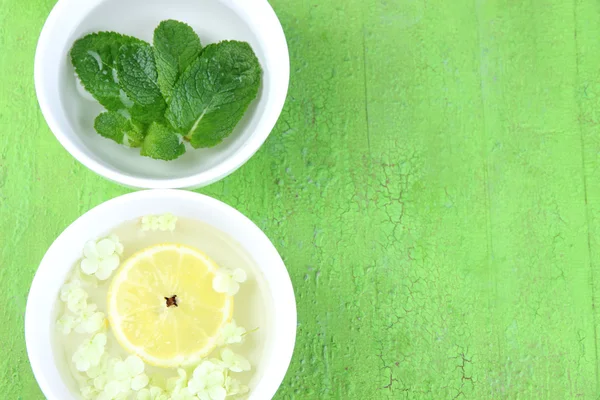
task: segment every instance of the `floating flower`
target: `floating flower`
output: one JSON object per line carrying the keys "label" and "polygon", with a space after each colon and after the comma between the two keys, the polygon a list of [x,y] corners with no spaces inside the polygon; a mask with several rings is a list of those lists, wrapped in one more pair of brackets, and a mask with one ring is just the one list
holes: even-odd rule
{"label": "floating flower", "polygon": [[128,357],[124,361],[120,361],[115,364],[113,370],[113,377],[122,383],[122,386],[137,392],[148,385],[149,381],[148,376],[144,373],[145,365],[143,361],[137,356],[133,355]]}
{"label": "floating flower", "polygon": [[97,399],[98,395],[99,395],[100,391],[95,388],[94,386],[88,385],[81,388],[81,393],[83,398],[87,400],[92,400]]}
{"label": "floating flower", "polygon": [[161,215],[149,215],[142,217],[141,224],[142,222],[142,231],[169,231],[173,232],[176,227],[177,217],[170,213],[166,213]]}
{"label": "floating flower", "polygon": [[90,304],[81,312],[79,316],[76,320],[77,325],[74,330],[79,333],[93,333],[99,331],[105,324],[105,317],[104,313],[97,311],[97,306],[94,304]]}
{"label": "floating flower", "polygon": [[228,348],[226,348],[221,351],[221,358],[223,362],[224,367],[234,372],[250,371],[251,366],[248,360],[242,356],[238,354],[236,354]]}
{"label": "floating flower", "polygon": [[188,383],[188,389],[190,393],[195,395],[202,400],[222,400],[226,397],[227,393],[224,387],[225,381],[225,372],[222,365],[208,360],[202,362],[194,371],[192,377]]}
{"label": "floating flower", "polygon": [[222,268],[217,271],[217,273],[213,281],[213,288],[216,292],[221,293],[226,293],[230,296],[234,295],[239,291],[240,285],[238,284],[245,282],[247,278],[247,275],[245,271],[239,268],[234,270],[226,269]]}
{"label": "floating flower", "polygon": [[70,315],[64,314],[57,322],[57,327],[59,331],[66,335],[70,334],[77,324],[77,322],[76,318]]}
{"label": "floating flower", "polygon": [[140,390],[137,394],[136,399],[139,400],[168,400],[170,399],[166,392],[159,387],[155,386],[151,386],[150,388],[145,388]]}
{"label": "floating flower", "polygon": [[66,303],[68,309],[74,313],[78,313],[87,308],[87,304],[88,294],[83,288],[80,280],[75,279],[70,282],[66,284],[61,288],[60,297],[61,300]]}
{"label": "floating flower", "polygon": [[130,389],[125,387],[118,381],[111,381],[106,384],[103,391],[98,395],[97,400],[115,400],[128,399],[130,394]]}
{"label": "floating flower", "polygon": [[228,344],[242,343],[246,330],[244,327],[238,326],[234,320],[222,327],[218,342],[220,346]]}
{"label": "floating flower", "polygon": [[170,394],[169,400],[198,400],[198,397],[192,394],[191,393],[188,388],[183,388],[181,389],[171,393]]}
{"label": "floating flower", "polygon": [[187,383],[187,374],[185,370],[180,368],[177,370],[178,376],[178,377],[169,378],[166,384],[166,388],[168,392],[175,392],[185,387]]}
{"label": "floating flower", "polygon": [[[101,400],[126,399],[130,399],[131,392],[136,392],[141,390],[149,384],[149,377],[144,373],[145,366],[142,360],[136,356],[130,356],[123,361],[117,358],[104,359],[101,363],[101,373],[96,376],[93,380],[94,386],[100,393],[97,398]],[[92,368],[88,373],[88,376],[96,375]]]}
{"label": "floating flower", "polygon": [[234,378],[227,376],[225,382],[225,387],[227,394],[227,396],[232,396],[244,394],[248,392],[249,390],[248,386],[244,385],[238,380]]}
{"label": "floating flower", "polygon": [[92,240],[85,243],[83,252],[84,256],[80,264],[82,272],[88,275],[94,275],[100,280],[105,280],[109,278],[112,273],[118,266],[120,262],[119,256],[122,255],[123,247],[116,235],[112,235],[108,237],[97,241]]}
{"label": "floating flower", "polygon": [[72,358],[78,371],[85,372],[91,367],[96,366],[100,363],[103,354],[104,354],[107,338],[104,333],[98,333],[89,340],[81,344],[77,349]]}

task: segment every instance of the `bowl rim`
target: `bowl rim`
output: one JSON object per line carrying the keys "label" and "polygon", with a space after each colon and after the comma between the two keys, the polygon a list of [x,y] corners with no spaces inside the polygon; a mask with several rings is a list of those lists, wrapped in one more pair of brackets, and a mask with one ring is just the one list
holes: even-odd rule
{"label": "bowl rim", "polygon": [[[141,177],[112,168],[87,155],[74,144],[71,138],[64,133],[51,110],[44,86],[45,79],[43,58],[52,41],[51,33],[60,25],[60,19],[66,15],[73,16],[69,11],[71,4],[80,0],[58,0],[49,15],[41,31],[36,48],[34,60],[34,84],[39,105],[45,120],[53,134],[65,149],[84,166],[105,178],[131,188],[150,189],[186,188],[191,189],[202,187],[220,180],[234,172],[249,160],[260,148],[272,131],[282,111],[286,99],[289,86],[290,66],[288,46],[282,26],[272,7],[267,0],[222,0],[227,6],[234,5],[238,9],[257,16],[261,21],[270,25],[273,32],[269,36],[278,43],[278,57],[282,58],[282,70],[278,73],[283,79],[274,85],[274,101],[265,117],[265,129],[260,132],[256,131],[229,157],[205,171],[187,176],[175,178],[151,178]],[[105,0],[90,0],[87,8],[91,10]],[[247,15],[240,15],[241,19]]]}
{"label": "bowl rim", "polygon": [[[297,316],[296,303],[292,283],[287,269],[276,248],[260,228],[240,212],[227,204],[208,196],[190,191],[170,189],[152,189],[130,193],[113,198],[91,209],[71,223],[52,243],[42,259],[33,279],[28,296],[25,315],[25,340],[29,361],[38,385],[48,400],[66,400],[65,395],[73,396],[63,379],[56,362],[52,342],[52,325],[55,300],[50,304],[49,299],[57,299],[64,279],[60,278],[50,288],[48,275],[67,275],[72,269],[71,265],[64,267],[64,271],[56,271],[56,258],[62,256],[61,247],[71,238],[84,230],[89,221],[103,221],[106,214],[117,214],[123,223],[129,214],[130,219],[135,218],[139,206],[156,207],[158,202],[180,202],[180,206],[203,207],[210,210],[211,218],[215,215],[229,223],[235,222],[236,229],[241,230],[261,247],[269,259],[269,266],[258,265],[268,282],[274,307],[273,328],[273,345],[269,354],[269,363],[250,394],[249,400],[263,400],[272,398],[280,386],[290,365],[296,340]],[[81,238],[82,243],[90,237]],[[105,222],[95,222],[101,225]],[[44,315],[50,309],[49,315]],[[131,209],[135,209],[132,216]]]}

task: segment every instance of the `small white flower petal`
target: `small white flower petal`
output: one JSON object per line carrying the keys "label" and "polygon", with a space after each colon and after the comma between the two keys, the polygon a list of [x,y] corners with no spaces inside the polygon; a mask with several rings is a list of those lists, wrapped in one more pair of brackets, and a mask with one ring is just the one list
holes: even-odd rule
{"label": "small white flower petal", "polygon": [[135,391],[138,391],[143,388],[147,386],[149,382],[149,378],[146,374],[142,373],[143,374],[138,375],[132,379],[131,384],[131,389]]}
{"label": "small white flower petal", "polygon": [[113,271],[112,270],[108,268],[104,268],[100,267],[96,273],[95,275],[97,278],[98,279],[102,281],[107,280],[111,275]]}
{"label": "small white flower petal", "polygon": [[110,270],[110,271],[114,271],[119,265],[120,261],[119,255],[113,254],[109,256],[105,258],[104,258],[100,261],[99,268],[106,268]]}
{"label": "small white flower petal", "polygon": [[136,398],[136,400],[154,400],[152,396],[151,395],[150,390],[146,389],[140,389],[142,390],[138,391]]}
{"label": "small white flower petal", "polygon": [[75,325],[76,321],[74,317],[69,315],[63,315],[57,322],[57,327],[59,331],[66,335],[68,335],[72,330]]}
{"label": "small white flower petal", "polygon": [[231,364],[234,362],[235,358],[235,354],[231,349],[227,348],[225,348],[220,353],[222,361],[227,365]]}
{"label": "small white flower petal", "polygon": [[129,372],[127,366],[124,361],[119,361],[113,366],[112,373],[113,375],[116,379],[121,380],[125,379],[129,376]]}
{"label": "small white flower petal", "polygon": [[247,272],[242,269],[238,268],[233,272],[232,277],[236,282],[241,283],[245,282],[247,279]]}
{"label": "small white flower petal", "polygon": [[87,400],[89,400],[96,399],[98,392],[96,388],[92,386],[89,385],[87,386],[82,387],[81,392],[83,398]]}
{"label": "small white flower petal", "polygon": [[188,383],[187,387],[191,394],[195,395],[199,392],[204,390],[205,389],[205,385],[203,381],[199,379],[191,379]]}
{"label": "small white flower petal", "polygon": [[144,372],[145,366],[143,360],[137,356],[133,355],[131,355],[125,360],[125,364],[128,372],[132,377],[142,374]]}
{"label": "small white flower petal", "polygon": [[115,247],[115,248],[114,252],[118,255],[122,255],[124,248],[124,247],[120,241],[119,237],[117,235],[113,234],[112,234],[107,238],[110,240],[114,243]]}
{"label": "small white flower petal", "polygon": [[104,371],[105,363],[101,363],[99,365],[92,367],[86,372],[87,376],[91,379],[94,379],[100,376],[106,376],[104,375]]}
{"label": "small white flower petal", "polygon": [[98,390],[103,390],[106,385],[108,381],[106,375],[100,375],[93,379],[94,387]]}
{"label": "small white flower petal", "polygon": [[81,269],[85,274],[90,275],[94,274],[97,270],[99,265],[99,263],[98,259],[94,258],[83,258],[80,264],[81,268]]}
{"label": "small white flower petal", "polygon": [[89,313],[91,314],[97,310],[97,305],[95,304],[89,304],[86,308],[84,312]]}
{"label": "small white flower petal", "polygon": [[214,386],[220,386],[224,384],[225,379],[223,371],[215,370],[210,373],[206,378],[206,382],[207,386],[211,387]]}
{"label": "small white flower petal", "polygon": [[124,248],[123,244],[119,243],[121,242],[116,242],[118,243],[115,243],[115,253],[120,256],[123,254]]}
{"label": "small white flower petal", "polygon": [[86,322],[86,329],[88,333],[93,333],[99,330],[104,326],[105,322],[105,317],[103,313],[101,312],[97,312],[92,315]]}
{"label": "small white flower petal", "polygon": [[82,359],[75,362],[76,369],[81,372],[84,372],[88,370],[91,366],[90,362],[89,361],[85,359]]}
{"label": "small white flower petal", "polygon": [[251,368],[249,361],[242,356],[234,353],[233,351],[228,348],[226,348],[221,351],[221,357],[224,363],[229,370],[236,372],[249,371]]}
{"label": "small white flower petal", "polygon": [[73,288],[69,293],[67,299],[67,308],[74,313],[77,314],[87,308],[87,301],[88,295],[86,291],[80,288]]}
{"label": "small white flower petal", "polygon": [[148,231],[151,229],[150,220],[151,217],[149,216],[143,216],[141,220],[142,230],[143,231]]}
{"label": "small white flower petal", "polygon": [[96,346],[100,346],[103,347],[105,346],[107,342],[107,338],[106,334],[102,333],[97,333],[92,340],[92,344]]}
{"label": "small white flower petal", "polygon": [[119,381],[120,387],[120,392],[123,393],[128,393],[131,391],[132,379],[130,378],[126,378],[125,380]]}
{"label": "small white flower petal", "polygon": [[112,240],[107,238],[99,241],[96,246],[99,258],[104,258],[110,256],[114,254],[116,249],[115,242]]}
{"label": "small white flower petal", "polygon": [[212,386],[212,387],[208,389],[208,393],[210,396],[211,400],[224,400],[227,394],[226,389],[221,386]]}
{"label": "small white flower petal", "polygon": [[222,273],[217,273],[217,274],[213,279],[212,285],[214,290],[218,293],[227,293],[229,290],[232,280],[230,276],[226,274]]}
{"label": "small white flower petal", "polygon": [[238,282],[232,281],[231,282],[227,291],[227,293],[229,296],[233,296],[237,294],[240,288],[240,286]]}
{"label": "small white flower petal", "polygon": [[98,252],[96,244],[96,242],[92,240],[90,240],[85,243],[83,251],[83,254],[85,258],[98,258]]}
{"label": "small white flower petal", "polygon": [[121,383],[118,381],[113,380],[107,383],[104,389],[104,393],[106,393],[111,399],[121,392]]}

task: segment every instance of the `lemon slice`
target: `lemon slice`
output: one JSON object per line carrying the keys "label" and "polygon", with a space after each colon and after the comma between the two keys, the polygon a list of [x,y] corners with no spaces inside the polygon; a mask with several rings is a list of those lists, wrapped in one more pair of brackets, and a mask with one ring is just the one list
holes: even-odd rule
{"label": "lemon slice", "polygon": [[193,248],[177,244],[161,244],[144,249],[126,260],[114,276],[108,292],[108,317],[117,341],[128,351],[137,355],[149,364],[162,367],[171,367],[187,365],[198,362],[215,348],[220,329],[231,320],[233,309],[233,297],[214,291],[212,284],[218,266],[203,253]]}

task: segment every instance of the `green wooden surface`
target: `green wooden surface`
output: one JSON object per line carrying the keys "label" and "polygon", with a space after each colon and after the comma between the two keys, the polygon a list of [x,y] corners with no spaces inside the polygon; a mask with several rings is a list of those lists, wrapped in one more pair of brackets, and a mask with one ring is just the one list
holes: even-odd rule
{"label": "green wooden surface", "polygon": [[[600,287],[600,3],[596,0],[348,0],[342,1],[272,0],[287,35],[291,58],[291,84],[287,103],[276,129],[256,156],[232,176],[201,191],[236,207],[259,225],[273,241],[285,259],[296,290],[299,322],[296,351],[277,399],[595,399],[600,397],[598,355],[598,298]],[[2,399],[42,400],[27,360],[23,334],[25,300],[35,269],[48,246],[69,223],[97,204],[129,191],[98,177],[73,160],[50,133],[37,106],[33,85],[33,56],[38,33],[55,0],[0,0],[0,287],[4,304],[0,309],[0,391]]]}

